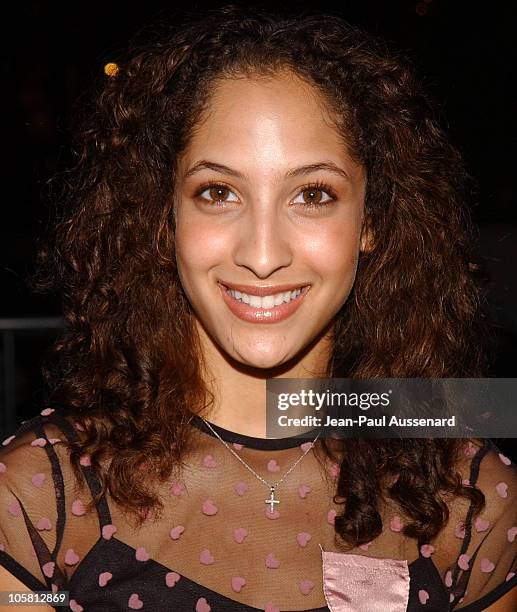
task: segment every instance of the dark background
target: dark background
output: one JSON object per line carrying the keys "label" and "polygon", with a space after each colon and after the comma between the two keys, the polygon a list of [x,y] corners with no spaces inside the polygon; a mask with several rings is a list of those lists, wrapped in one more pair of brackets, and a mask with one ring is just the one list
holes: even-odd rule
{"label": "dark background", "polygon": [[[445,128],[454,144],[461,150],[477,186],[470,203],[473,218],[479,229],[481,252],[491,276],[489,299],[494,332],[494,355],[489,376],[517,377],[517,210],[514,197],[515,98],[509,94],[515,79],[514,71],[517,10],[507,2],[486,4],[451,0],[377,2],[363,0],[334,3],[282,3],[284,7],[313,8],[341,13],[347,20],[385,38],[411,60],[431,95],[439,102]],[[136,4],[94,1],[64,4],[38,1],[3,4],[1,73],[3,86],[2,107],[3,191],[0,281],[2,291],[0,318],[60,316],[59,302],[54,298],[30,295],[23,279],[31,272],[38,242],[52,217],[52,199],[45,182],[70,161],[69,134],[72,109],[104,67],[135,33],[152,20],[170,19],[184,10],[201,10],[224,3],[182,2],[170,3],[149,1]],[[14,333],[17,420],[34,415],[42,409],[43,388],[39,373],[41,355],[58,332],[33,330]],[[515,456],[514,440],[498,441],[504,450]],[[0,355],[4,375],[8,366]],[[266,8],[277,3],[262,3]]]}

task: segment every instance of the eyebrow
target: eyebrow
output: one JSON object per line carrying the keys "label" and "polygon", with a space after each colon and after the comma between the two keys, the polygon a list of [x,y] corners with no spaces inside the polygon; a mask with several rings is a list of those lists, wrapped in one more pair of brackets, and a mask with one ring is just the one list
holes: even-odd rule
{"label": "eyebrow", "polygon": [[[304,165],[290,170],[285,174],[285,178],[295,177],[305,175],[317,171],[326,171],[335,174],[350,182],[350,176],[341,168],[331,161],[326,161],[312,164]],[[201,160],[186,172],[184,176],[185,179],[204,169],[209,169],[241,179],[247,179],[246,175],[225,165],[205,160]]]}

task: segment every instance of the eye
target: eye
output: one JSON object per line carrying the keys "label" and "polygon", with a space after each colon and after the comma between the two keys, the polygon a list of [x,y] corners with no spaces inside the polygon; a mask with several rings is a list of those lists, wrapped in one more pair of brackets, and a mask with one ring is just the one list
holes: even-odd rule
{"label": "eye", "polygon": [[318,182],[303,187],[296,199],[293,200],[293,204],[299,204],[306,208],[317,208],[326,206],[335,201],[337,196],[329,186]]}
{"label": "eye", "polygon": [[[318,182],[309,184],[302,188],[297,197],[292,203],[300,205],[306,209],[316,209],[325,207],[334,202],[338,198],[331,187],[323,183]],[[223,206],[227,203],[240,201],[233,191],[226,184],[210,182],[201,185],[194,195],[212,206]]]}
{"label": "eye", "polygon": [[[226,185],[218,183],[208,183],[201,186],[194,196],[199,197],[207,202],[220,206],[227,202],[237,202],[238,198]],[[228,197],[230,194],[234,196],[232,199]],[[204,195],[206,192],[207,196]]]}

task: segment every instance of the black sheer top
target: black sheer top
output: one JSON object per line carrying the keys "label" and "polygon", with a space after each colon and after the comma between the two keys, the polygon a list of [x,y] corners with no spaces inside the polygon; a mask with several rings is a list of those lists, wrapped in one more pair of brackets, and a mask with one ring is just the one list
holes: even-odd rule
{"label": "black sheer top", "polygon": [[25,422],[0,446],[0,563],[33,591],[68,590],[72,612],[146,610],[154,612],[165,611],[367,612],[384,609],[388,612],[461,610],[468,612],[482,610],[517,585],[517,469],[489,440],[468,442],[459,469],[468,485],[480,488],[486,496],[486,507],[474,521],[468,501],[457,497],[449,502],[450,521],[435,540],[418,548],[416,541],[403,535],[404,514],[394,506],[385,507],[382,534],[373,541],[345,553],[334,533],[334,519],[340,508],[332,499],[338,465],[318,462],[310,441],[253,438],[212,426],[228,444],[266,483],[275,484],[301,455],[305,455],[276,489],[277,504],[267,504],[271,492],[220,441],[198,416],[194,419],[196,444],[180,478],[165,483],[159,492],[165,508],[160,520],[149,514],[141,528],[134,531],[110,496],[103,497],[95,512],[85,513],[84,503],[100,486],[86,456],[81,459],[85,488],[75,481],[65,444],[80,434],[80,425],[60,411],[47,408],[38,416]]}

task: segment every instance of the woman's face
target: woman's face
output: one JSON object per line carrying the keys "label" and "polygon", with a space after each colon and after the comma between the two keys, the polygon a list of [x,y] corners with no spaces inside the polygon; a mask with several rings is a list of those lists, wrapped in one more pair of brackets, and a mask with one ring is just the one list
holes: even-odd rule
{"label": "woman's face", "polygon": [[209,107],[179,161],[176,197],[176,255],[181,282],[195,313],[196,323],[205,342],[213,342],[229,356],[248,366],[270,368],[284,364],[321,335],[348,297],[354,281],[360,247],[365,187],[365,169],[351,159],[316,90],[291,73],[285,72],[269,80],[245,78],[220,81],[213,89]]}

